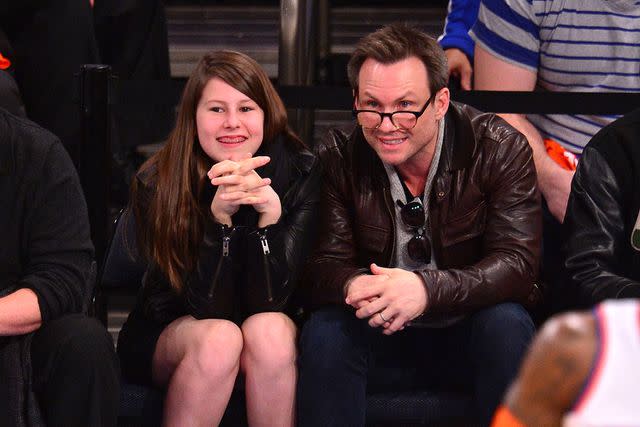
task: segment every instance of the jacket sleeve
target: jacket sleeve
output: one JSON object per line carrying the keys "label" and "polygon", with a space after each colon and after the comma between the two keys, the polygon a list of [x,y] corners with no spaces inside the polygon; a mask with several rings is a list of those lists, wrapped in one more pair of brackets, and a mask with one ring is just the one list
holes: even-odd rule
{"label": "jacket sleeve", "polygon": [[[494,150],[485,149],[482,161],[483,190],[486,215],[484,221],[477,224],[476,231],[483,256],[468,266],[431,270],[427,269],[419,271],[426,285],[429,299],[427,313],[462,313],[506,301],[514,301],[530,307],[537,305],[541,296],[535,283],[538,274],[542,225],[540,199],[531,149],[522,135],[510,128],[505,127],[500,134],[488,137],[493,140],[483,144],[496,145]],[[442,223],[442,227],[453,226]]]}
{"label": "jacket sleeve", "polygon": [[42,173],[32,189],[29,207],[23,220],[28,228],[25,258],[27,262],[18,287],[32,289],[37,296],[43,323],[69,313],[80,312],[91,294],[94,284],[90,274],[93,260],[93,247],[90,237],[87,207],[77,174],[73,165],[62,144],[56,143],[51,145],[45,159]]}
{"label": "jacket sleeve", "polygon": [[565,266],[573,289],[577,291],[580,303],[591,306],[607,298],[619,298],[640,297],[640,283],[623,276],[626,262],[630,262],[628,254],[632,251],[630,244],[630,235],[625,229],[623,196],[613,171],[607,162],[596,149],[587,147],[580,160],[572,185],[564,227],[567,235]]}
{"label": "jacket sleeve", "polygon": [[250,232],[247,237],[247,273],[245,301],[250,314],[265,311],[282,311],[296,288],[302,267],[308,257],[314,240],[318,215],[319,191],[321,176],[321,166],[315,161],[308,174],[303,175],[285,195],[282,201],[283,210],[280,221],[276,224]]}
{"label": "jacket sleeve", "polygon": [[318,146],[318,156],[325,171],[333,171],[324,175],[321,192],[318,221],[318,239],[308,263],[306,264],[302,283],[305,288],[303,294],[307,304],[311,309],[328,304],[345,304],[344,286],[352,278],[359,274],[366,274],[368,270],[358,265],[356,248],[354,244],[351,218],[352,214],[348,203],[350,191],[345,184],[345,175],[348,173],[335,142],[347,137],[339,131],[332,130],[325,140]]}
{"label": "jacket sleeve", "polygon": [[480,0],[450,0],[443,33],[438,39],[440,44],[443,49],[457,48],[463,51],[473,64],[474,49],[475,43],[468,33],[471,28],[476,21],[480,4]]}

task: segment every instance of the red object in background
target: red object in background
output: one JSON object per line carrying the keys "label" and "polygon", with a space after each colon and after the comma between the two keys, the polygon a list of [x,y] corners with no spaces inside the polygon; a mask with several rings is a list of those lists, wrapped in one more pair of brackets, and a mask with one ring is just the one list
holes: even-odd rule
{"label": "red object in background", "polygon": [[5,69],[9,68],[11,65],[11,64],[10,60],[6,58],[0,53],[0,69],[4,70]]}
{"label": "red object in background", "polygon": [[564,148],[557,142],[553,140],[549,139],[545,139],[544,142],[547,153],[553,160],[565,170],[574,171],[576,170],[578,161],[577,157],[575,155]]}

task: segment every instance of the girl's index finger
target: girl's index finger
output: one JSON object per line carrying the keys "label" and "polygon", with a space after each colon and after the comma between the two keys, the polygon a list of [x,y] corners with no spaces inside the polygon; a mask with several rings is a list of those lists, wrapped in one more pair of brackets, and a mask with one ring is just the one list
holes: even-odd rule
{"label": "girl's index finger", "polygon": [[235,173],[243,175],[255,169],[265,165],[270,161],[270,157],[266,156],[257,156],[241,161],[238,168]]}
{"label": "girl's index finger", "polygon": [[233,173],[239,167],[239,163],[231,160],[224,160],[215,164],[214,164],[207,174],[207,176],[212,179],[216,177],[225,175]]}

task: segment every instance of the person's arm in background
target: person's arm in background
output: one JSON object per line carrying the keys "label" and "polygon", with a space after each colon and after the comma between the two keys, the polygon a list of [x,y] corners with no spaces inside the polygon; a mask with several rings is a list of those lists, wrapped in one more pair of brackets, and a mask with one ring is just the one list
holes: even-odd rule
{"label": "person's arm in background", "polygon": [[[26,173],[37,178],[31,182],[26,179],[21,189],[26,195],[25,207],[21,210],[21,223],[14,226],[24,228],[25,241],[24,256],[25,262],[22,268],[22,274],[14,285],[16,290],[0,299],[0,336],[25,334],[38,329],[44,322],[69,313],[82,311],[84,302],[89,293],[87,280],[93,258],[93,247],[90,239],[87,209],[78,177],[69,157],[61,144],[57,140],[54,144],[38,143],[37,147],[45,146],[49,148],[41,159],[29,159],[29,148],[19,154],[28,158],[17,167],[23,169],[32,168]],[[34,127],[35,132],[24,137],[42,138],[39,128]],[[34,143],[24,143],[28,147],[36,147]]]}
{"label": "person's arm in background", "polygon": [[[508,3],[503,0],[482,0],[477,19],[470,33],[476,44],[474,59],[474,82],[476,90],[529,91],[533,91],[536,86],[540,51],[539,28],[539,17],[535,15],[531,4],[526,0],[514,0]],[[541,134],[523,114],[501,114],[506,120],[526,136],[533,151],[540,189],[553,216],[561,222],[564,218],[573,173],[562,168],[548,155]]]}
{"label": "person's arm in background", "polygon": [[0,336],[10,336],[26,334],[40,328],[42,320],[37,296],[31,289],[20,289],[4,297],[0,298]]}
{"label": "person's arm in background", "polygon": [[[525,116],[521,114],[499,114],[513,126],[525,135],[533,151],[539,186],[551,212],[559,221],[563,222],[572,180],[574,173],[562,168],[548,155],[541,135]],[[493,55],[478,44],[475,51],[475,71],[474,78],[475,88],[479,90],[531,91],[535,88],[536,78],[536,73],[528,69],[507,62]]]}
{"label": "person's arm in background", "polygon": [[474,42],[468,32],[475,22],[477,17],[480,0],[449,0],[448,13],[445,22],[443,33],[438,39],[441,46],[445,51],[448,63],[449,75],[457,77],[460,81],[461,88],[465,90],[471,90],[472,80],[472,65],[474,58]]}
{"label": "person's arm in background", "polygon": [[497,412],[491,427],[537,426],[560,427],[565,414],[576,399],[590,371],[597,347],[594,316],[590,313],[568,313],[547,322],[532,344],[515,381],[508,390],[502,406]]}

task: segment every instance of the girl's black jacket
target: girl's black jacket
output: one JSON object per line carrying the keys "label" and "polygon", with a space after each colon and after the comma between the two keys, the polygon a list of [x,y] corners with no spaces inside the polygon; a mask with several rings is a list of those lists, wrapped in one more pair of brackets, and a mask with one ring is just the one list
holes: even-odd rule
{"label": "girl's black jacket", "polygon": [[[257,171],[260,176],[271,178],[274,190],[281,199],[282,214],[278,223],[262,228],[257,228],[258,214],[251,206],[244,206],[232,218],[233,226],[229,227],[215,222],[209,213],[196,267],[193,271],[185,273],[185,290],[179,294],[170,285],[165,275],[152,265],[148,266],[133,317],[142,316],[145,320],[164,325],[186,314],[199,318],[219,318],[240,322],[254,313],[269,311],[284,311],[295,319],[301,315],[301,306],[297,303],[296,290],[299,273],[313,243],[318,203],[320,172],[314,156],[305,149],[292,149],[279,139],[261,148],[255,155],[269,155],[272,161]],[[209,212],[215,189],[211,186],[202,197],[202,208]],[[143,186],[142,197],[154,190],[153,179],[137,176]]]}

